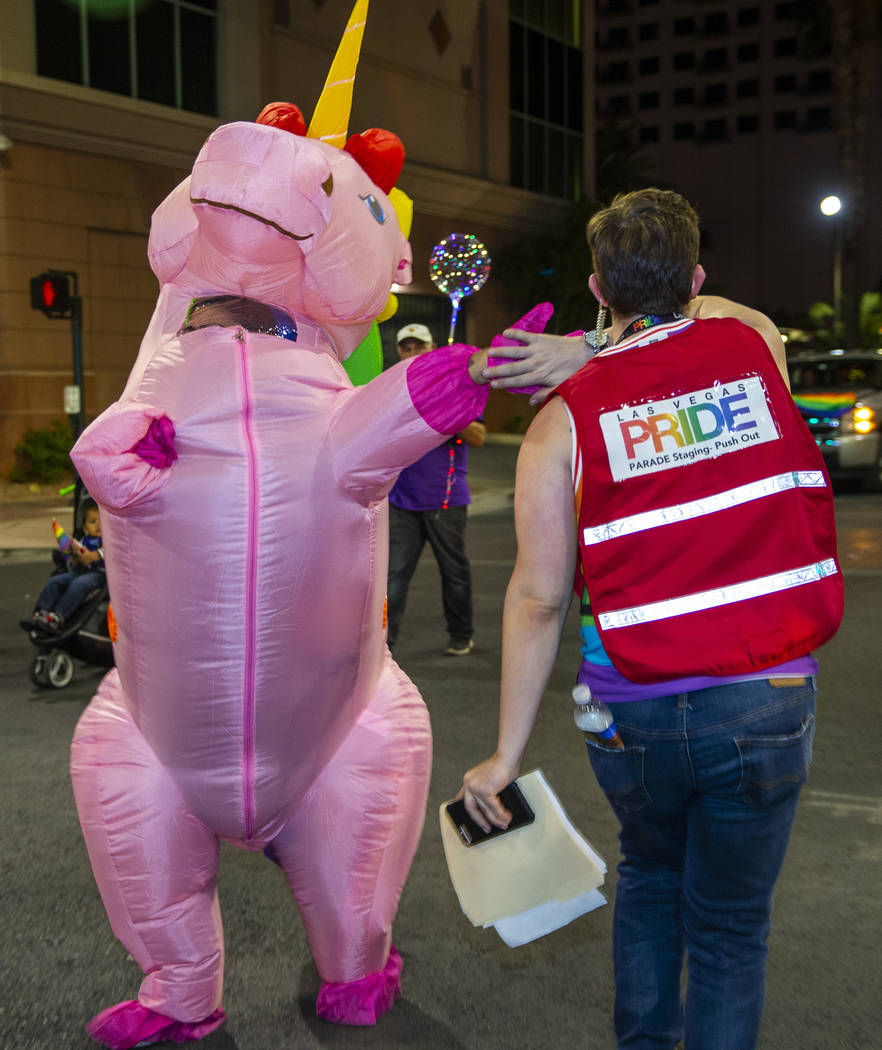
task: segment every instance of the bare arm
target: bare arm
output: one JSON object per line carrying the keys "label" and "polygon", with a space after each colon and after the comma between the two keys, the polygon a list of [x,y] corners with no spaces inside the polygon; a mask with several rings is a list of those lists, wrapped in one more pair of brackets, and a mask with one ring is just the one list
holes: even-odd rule
{"label": "bare arm", "polygon": [[736,302],[717,296],[697,296],[689,302],[684,312],[689,317],[700,319],[719,317],[734,318],[755,329],[765,341],[782,376],[786,385],[790,388],[786,359],[786,352],[783,340],[773,321],[764,314]]}
{"label": "bare arm", "polygon": [[101,560],[101,554],[97,551],[91,551],[84,547],[79,549],[73,548],[72,553],[72,557],[82,565],[87,566],[95,563]]}
{"label": "bare arm", "polygon": [[491,823],[504,828],[511,816],[498,799],[499,791],[516,778],[558,650],[562,628],[569,607],[577,547],[575,513],[571,476],[569,419],[562,402],[555,398],[536,418],[524,440],[518,460],[515,501],[518,555],[505,598],[503,621],[503,643],[499,732],[496,753],[466,773],[460,793],[468,812],[485,831]]}
{"label": "bare arm", "polygon": [[460,431],[459,435],[468,446],[479,447],[485,443],[486,435],[486,426],[481,422],[476,420],[471,423]]}

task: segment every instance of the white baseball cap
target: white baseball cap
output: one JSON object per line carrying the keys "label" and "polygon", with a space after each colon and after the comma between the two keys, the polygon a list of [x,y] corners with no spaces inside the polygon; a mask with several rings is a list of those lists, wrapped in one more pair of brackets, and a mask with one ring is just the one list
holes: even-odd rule
{"label": "white baseball cap", "polygon": [[415,339],[424,343],[433,343],[434,339],[428,327],[422,324],[414,323],[405,326],[398,331],[396,339],[398,345],[407,339]]}

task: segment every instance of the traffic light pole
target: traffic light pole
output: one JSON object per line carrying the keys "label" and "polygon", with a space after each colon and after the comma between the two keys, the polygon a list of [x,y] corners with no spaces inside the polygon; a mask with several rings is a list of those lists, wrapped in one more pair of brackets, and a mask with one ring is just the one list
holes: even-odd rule
{"label": "traffic light pole", "polygon": [[85,426],[83,378],[82,341],[82,323],[83,317],[82,300],[78,293],[78,275],[74,272],[69,272],[73,279],[73,294],[71,298],[71,316],[73,360],[73,381],[79,392],[79,402],[78,411],[71,416],[75,439],[79,437]]}
{"label": "traffic light pole", "polygon": [[[83,307],[78,288],[78,275],[75,271],[47,270],[30,279],[31,307],[52,318],[70,319],[72,331],[73,365],[73,385],[64,387],[64,406],[76,441],[85,428],[83,356],[82,347]],[[75,523],[79,524],[78,519],[83,483],[75,470],[74,492]],[[70,291],[69,278],[73,280],[73,295]]]}

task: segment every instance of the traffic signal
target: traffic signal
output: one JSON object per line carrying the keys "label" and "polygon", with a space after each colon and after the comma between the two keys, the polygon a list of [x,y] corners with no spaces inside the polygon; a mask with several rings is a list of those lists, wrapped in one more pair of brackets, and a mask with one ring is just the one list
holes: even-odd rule
{"label": "traffic signal", "polygon": [[41,274],[31,279],[30,284],[32,308],[41,311],[50,317],[69,317],[71,312],[71,299],[69,278],[67,274],[49,271]]}

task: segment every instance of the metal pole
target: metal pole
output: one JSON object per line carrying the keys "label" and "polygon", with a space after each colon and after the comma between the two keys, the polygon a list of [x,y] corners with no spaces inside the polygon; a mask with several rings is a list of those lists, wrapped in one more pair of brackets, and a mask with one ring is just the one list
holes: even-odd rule
{"label": "metal pole", "polygon": [[834,325],[834,341],[838,346],[843,337],[843,226],[841,214],[834,216],[834,263],[833,286]]}

